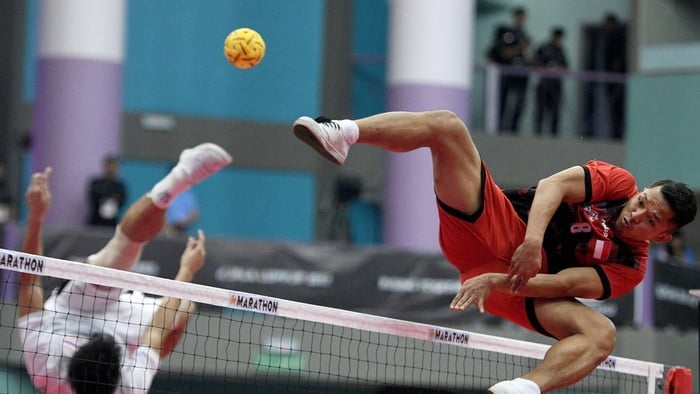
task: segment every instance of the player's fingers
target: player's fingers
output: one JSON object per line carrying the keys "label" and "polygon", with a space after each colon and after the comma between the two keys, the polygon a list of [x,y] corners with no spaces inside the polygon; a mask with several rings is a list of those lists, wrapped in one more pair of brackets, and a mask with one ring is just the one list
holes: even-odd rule
{"label": "player's fingers", "polygon": [[511,291],[516,292],[520,289],[526,280],[526,278],[522,275],[517,275],[512,278],[511,282]]}
{"label": "player's fingers", "polygon": [[470,292],[461,292],[455,300],[454,306],[453,309],[462,310],[464,310],[474,303],[474,295]]}
{"label": "player's fingers", "polygon": [[461,309],[462,299],[464,295],[463,291],[460,290],[454,298],[450,305],[450,308],[453,309]]}
{"label": "player's fingers", "polygon": [[187,249],[195,250],[199,248],[200,248],[200,244],[199,240],[193,237],[194,236],[189,236],[188,238],[187,245]]}
{"label": "player's fingers", "polygon": [[508,278],[508,280],[512,280],[515,277],[521,274],[519,264],[515,263],[511,263],[509,267]]}

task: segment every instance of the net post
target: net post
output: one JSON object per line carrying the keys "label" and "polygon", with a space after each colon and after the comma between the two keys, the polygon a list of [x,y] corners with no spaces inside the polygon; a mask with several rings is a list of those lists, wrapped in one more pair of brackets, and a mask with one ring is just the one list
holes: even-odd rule
{"label": "net post", "polygon": [[692,394],[692,372],[690,368],[682,367],[672,367],[668,372],[665,385],[664,394]]}

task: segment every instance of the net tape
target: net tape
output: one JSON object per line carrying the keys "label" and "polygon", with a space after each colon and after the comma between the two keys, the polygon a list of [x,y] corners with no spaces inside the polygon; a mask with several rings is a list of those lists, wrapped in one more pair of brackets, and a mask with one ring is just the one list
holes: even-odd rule
{"label": "net tape", "polygon": [[[408,321],[276,298],[250,293],[179,281],[132,272],[10,250],[0,248],[0,269],[91,283],[107,286],[128,289],[156,295],[178,298],[223,307],[321,323],[457,346],[469,349],[502,353],[541,360],[550,346],[547,345],[471,332],[462,330]],[[650,391],[655,385],[655,380],[663,378],[664,364],[614,356],[608,356],[597,369],[638,376],[647,378]]]}

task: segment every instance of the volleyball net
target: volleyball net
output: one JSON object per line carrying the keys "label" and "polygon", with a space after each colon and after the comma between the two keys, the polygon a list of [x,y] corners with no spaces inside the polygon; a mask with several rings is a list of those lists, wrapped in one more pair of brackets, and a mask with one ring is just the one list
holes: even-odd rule
{"label": "volleyball net", "polygon": [[[183,282],[59,259],[0,249],[0,270],[6,295],[0,311],[0,359],[7,360],[4,369],[0,366],[0,392],[25,393],[35,392],[24,368],[22,345],[16,326],[16,301],[7,295],[16,289],[18,273],[23,272],[42,276],[45,280],[71,280],[97,284],[145,294],[143,298],[131,297],[129,302],[145,302],[151,296],[164,296],[190,300],[200,305],[198,311],[191,316],[181,342],[169,356],[162,360],[150,392],[178,393],[280,392],[389,393],[393,392],[450,393],[483,393],[494,383],[523,375],[535,367],[549,349],[547,345],[303,303],[256,294]],[[610,356],[590,376],[560,393],[662,393],[668,367],[663,364]]]}

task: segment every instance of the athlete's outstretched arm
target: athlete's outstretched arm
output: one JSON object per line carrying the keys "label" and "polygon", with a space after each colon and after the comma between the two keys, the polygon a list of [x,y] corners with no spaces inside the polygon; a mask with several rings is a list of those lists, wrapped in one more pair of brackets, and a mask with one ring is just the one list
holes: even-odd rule
{"label": "athlete's outstretched arm", "polygon": [[585,172],[581,166],[574,166],[559,172],[539,181],[528,217],[526,232],[523,242],[515,251],[511,260],[508,278],[511,282],[511,290],[518,290],[537,274],[541,267],[541,250],[545,232],[549,222],[562,202],[577,203],[585,200]]}
{"label": "athlete's outstretched arm", "polygon": [[[31,178],[25,197],[28,207],[28,212],[27,227],[23,247],[24,252],[35,254],[43,254],[43,249],[41,240],[44,219],[51,203],[51,194],[49,189],[48,182],[52,169],[48,167],[42,172],[34,173]],[[43,310],[44,294],[41,284],[41,278],[35,275],[26,273],[20,273],[19,278],[18,303],[18,318],[33,312]]]}
{"label": "athlete's outstretched arm", "polygon": [[463,310],[472,305],[478,306],[480,311],[484,312],[484,303],[492,291],[506,292],[532,298],[570,298],[575,297],[593,299],[603,296],[604,292],[603,285],[597,271],[591,267],[576,267],[563,270],[556,274],[539,274],[530,280],[517,291],[513,291],[507,274],[495,273],[485,273],[465,281],[450,305],[451,309]]}
{"label": "athlete's outstretched arm", "polygon": [[[166,357],[174,348],[183,334],[190,314],[194,312],[195,306],[193,302],[170,297],[165,297],[156,311],[152,320],[151,325],[145,333],[141,341],[142,345],[150,347],[158,352],[161,358]],[[191,282],[195,275],[203,265],[205,256],[205,240],[204,233],[200,230],[197,238],[189,237],[186,248],[182,255],[178,272],[175,278],[176,281]]]}

